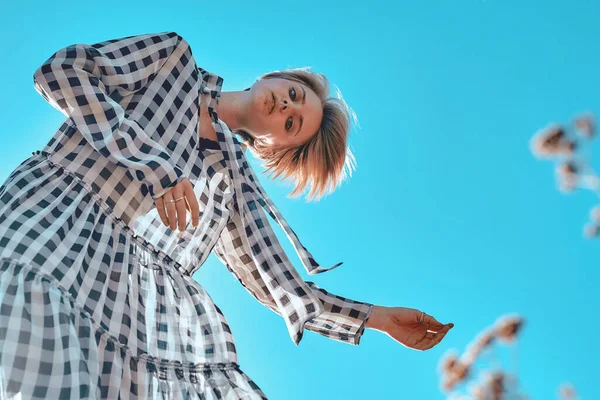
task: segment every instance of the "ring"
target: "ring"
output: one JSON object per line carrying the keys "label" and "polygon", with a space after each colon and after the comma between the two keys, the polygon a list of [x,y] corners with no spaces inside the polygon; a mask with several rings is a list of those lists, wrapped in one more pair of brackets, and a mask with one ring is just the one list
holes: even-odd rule
{"label": "ring", "polygon": [[185,196],[179,198],[178,199],[172,200],[167,200],[167,202],[172,203],[173,203],[180,200],[185,198]]}
{"label": "ring", "polygon": [[424,317],[425,313],[423,311],[421,314],[418,322],[421,323],[423,323],[424,319]]}

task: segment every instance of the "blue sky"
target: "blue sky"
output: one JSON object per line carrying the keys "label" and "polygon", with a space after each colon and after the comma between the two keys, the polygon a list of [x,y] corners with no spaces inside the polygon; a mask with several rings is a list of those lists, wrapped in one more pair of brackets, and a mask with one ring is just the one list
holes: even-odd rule
{"label": "blue sky", "polygon": [[297,348],[289,338],[283,319],[256,302],[213,255],[195,276],[227,316],[236,339],[241,367],[273,399],[443,399],[436,369],[439,358],[449,348],[463,349],[474,336],[504,313],[520,313],[526,320],[518,352],[521,387],[534,399],[552,399],[562,381],[571,381],[585,400],[599,396],[594,380],[599,352],[594,336],[598,329],[598,242],[584,239],[581,231],[597,198],[589,191],[566,195],[555,189],[552,162],[535,160],[527,147],[532,134],[550,122],[567,122],[580,111],[600,112],[597,40],[600,35],[599,4],[592,1],[526,1],[504,0],[338,2],[321,0],[292,3],[269,1],[168,2],[104,0],[102,6],[83,2],[8,2],[0,15],[0,64],[2,125],[0,178],[3,182],[18,164],[45,145],[64,118],[33,90],[32,72],[55,51],[73,43],[89,43],[136,34],[174,30],[190,42],[198,65],[224,77],[224,90],[244,90],[263,72],[290,67],[310,66],[328,76],[357,114],[360,125],[349,138],[357,161],[357,171],[339,190],[315,204],[286,198],[292,186],[261,180],[306,247],[326,266],[343,260],[345,265],[329,273],[308,276],[287,240],[281,242],[303,277],[336,294],[381,305],[419,308],[456,326],[441,344],[425,353],[407,349],[380,332],[366,330],[359,347],[337,342],[308,331]]}

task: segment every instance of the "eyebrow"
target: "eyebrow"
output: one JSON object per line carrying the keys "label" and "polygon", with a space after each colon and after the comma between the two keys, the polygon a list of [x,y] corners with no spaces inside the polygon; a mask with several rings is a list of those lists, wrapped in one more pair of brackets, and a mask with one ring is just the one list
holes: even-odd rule
{"label": "eyebrow", "polygon": [[[303,116],[300,116],[299,119],[299,127],[297,131],[294,135],[295,136],[299,133],[302,127],[303,123]],[[306,92],[304,88],[302,86],[301,88],[303,92],[302,103],[304,106],[306,99]]]}

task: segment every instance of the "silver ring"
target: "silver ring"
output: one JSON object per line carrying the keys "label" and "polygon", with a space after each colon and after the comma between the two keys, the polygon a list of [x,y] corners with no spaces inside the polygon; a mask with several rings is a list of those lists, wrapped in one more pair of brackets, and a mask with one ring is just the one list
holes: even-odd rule
{"label": "silver ring", "polygon": [[185,196],[179,198],[178,199],[172,200],[167,200],[167,202],[172,203],[173,203],[180,200],[185,198]]}
{"label": "silver ring", "polygon": [[421,314],[418,322],[421,323],[423,323],[425,314],[422,310],[422,313]]}

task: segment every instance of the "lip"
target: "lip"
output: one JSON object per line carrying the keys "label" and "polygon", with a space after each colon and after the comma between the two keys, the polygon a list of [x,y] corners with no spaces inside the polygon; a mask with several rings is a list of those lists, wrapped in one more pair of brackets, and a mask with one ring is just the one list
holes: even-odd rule
{"label": "lip", "polygon": [[275,102],[275,97],[273,92],[271,92],[272,106],[270,107],[269,114],[270,115],[275,107],[276,101]]}

